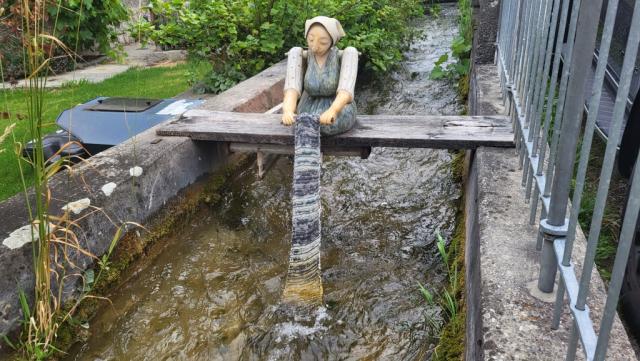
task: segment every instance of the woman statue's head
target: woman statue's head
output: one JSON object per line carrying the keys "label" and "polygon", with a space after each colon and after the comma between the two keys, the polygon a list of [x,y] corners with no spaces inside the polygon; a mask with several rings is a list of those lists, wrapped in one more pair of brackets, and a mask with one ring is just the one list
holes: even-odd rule
{"label": "woman statue's head", "polygon": [[337,19],[321,16],[305,21],[305,35],[309,50],[315,54],[319,55],[323,55],[344,36],[346,35],[340,23]]}

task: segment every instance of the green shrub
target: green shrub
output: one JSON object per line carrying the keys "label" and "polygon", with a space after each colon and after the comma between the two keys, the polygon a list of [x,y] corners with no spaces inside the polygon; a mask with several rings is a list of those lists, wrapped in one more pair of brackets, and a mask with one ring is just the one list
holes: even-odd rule
{"label": "green shrub", "polygon": [[[127,10],[121,0],[61,0],[48,3],[49,21],[55,21],[55,36],[71,49],[78,51],[89,50],[97,50],[104,54],[112,56],[120,55],[116,49],[112,48],[117,39],[117,27],[129,18]],[[58,1],[63,5],[57,8]]]}
{"label": "green shrub", "polygon": [[[437,80],[440,79],[447,79],[457,81],[458,85],[458,92],[463,101],[467,98],[469,89],[469,74],[471,67],[471,57],[473,30],[471,0],[459,0],[458,4],[459,12],[458,20],[459,34],[453,41],[451,47],[451,54],[447,53],[443,55],[437,60],[433,69],[430,75],[431,79]],[[453,57],[453,62],[446,64]]]}
{"label": "green shrub", "polygon": [[131,35],[143,42],[151,41],[164,48],[186,48],[192,58],[212,62],[212,72],[204,80],[207,91],[218,92],[282,59],[287,49],[305,44],[303,33],[305,19],[318,15],[332,16],[339,19],[348,35],[339,45],[357,47],[363,54],[364,71],[383,72],[402,59],[402,51],[412,32],[406,20],[423,13],[420,0],[309,0],[305,1],[273,0],[197,0],[193,1],[179,0],[151,0],[148,7],[153,20],[142,19],[130,28]]}
{"label": "green shrub", "polygon": [[[112,47],[117,39],[117,27],[124,21],[128,19],[128,12],[121,0],[58,0],[54,1],[40,1],[44,9],[40,26],[43,30],[43,34],[55,38],[73,52],[81,53],[87,50],[96,50],[113,57],[120,55],[119,47]],[[32,20],[20,17],[22,2],[18,0],[0,0],[0,9],[4,9],[4,14],[0,19],[0,41],[3,45],[0,49],[0,58],[5,71],[3,75],[6,79],[23,77],[25,72],[23,61],[23,40],[24,26]],[[55,70],[64,70],[77,59],[70,59],[67,52],[63,51],[59,45],[50,41],[42,48],[46,53],[50,48],[53,52],[49,66]]]}

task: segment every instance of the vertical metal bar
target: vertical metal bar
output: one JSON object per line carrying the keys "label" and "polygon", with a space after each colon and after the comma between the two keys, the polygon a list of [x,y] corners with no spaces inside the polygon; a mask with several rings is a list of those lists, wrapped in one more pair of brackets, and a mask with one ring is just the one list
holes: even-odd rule
{"label": "vertical metal bar", "polygon": [[[535,26],[534,37],[529,58],[527,77],[525,83],[525,95],[523,101],[523,109],[525,117],[525,127],[529,128],[528,138],[525,140],[527,143],[532,142],[537,122],[531,111],[535,97],[537,81],[539,74],[540,61],[542,57],[544,38],[544,34],[547,30],[545,25],[548,21],[547,19],[549,0],[540,1]],[[533,179],[533,170],[527,167],[527,171],[523,175],[523,185],[525,185],[525,201],[529,202],[531,195],[531,187]],[[527,156],[526,164],[531,167],[531,162]],[[528,154],[529,158],[534,154]]]}
{"label": "vertical metal bar", "polygon": [[[536,249],[537,251],[541,251],[542,249],[544,234],[540,229],[538,232],[538,234],[536,244]],[[541,219],[545,219],[547,216],[547,209],[546,211],[545,207],[542,207],[541,215]]]}
{"label": "vertical metal bar", "polygon": [[[584,59],[591,59],[596,41],[597,27],[603,0],[591,0],[580,5],[577,22],[576,38],[574,43],[575,53],[572,57],[570,67],[571,75],[569,79],[567,88],[568,94],[563,114],[563,122],[561,128],[563,142],[559,143],[557,162],[557,167],[553,181],[549,213],[547,218],[550,225],[559,227],[564,226],[569,194],[569,188],[573,172],[573,166],[576,154],[575,152],[580,130],[582,111],[584,104],[584,90],[592,62],[585,62]],[[540,275],[538,282],[538,288],[543,292],[549,293],[553,291],[557,267],[553,245],[553,237],[545,237],[543,244]]]}
{"label": "vertical metal bar", "polygon": [[515,68],[517,63],[520,50],[519,43],[520,45],[520,38],[522,31],[524,11],[521,1],[513,3],[516,7],[516,11],[515,22],[516,28],[510,42],[510,48],[509,53],[510,61],[508,65],[509,74],[510,74],[511,85],[515,87]]}
{"label": "vertical metal bar", "polygon": [[[635,231],[637,219],[640,212],[640,161],[637,159],[633,177],[634,181],[631,187],[629,200],[627,206],[619,243],[614,263],[611,281],[609,285],[609,290],[601,323],[598,340],[596,348],[594,360],[598,361],[605,359],[609,339],[612,325],[616,312],[621,287],[631,245]],[[635,41],[637,45],[638,39],[629,37],[629,42]]]}
{"label": "vertical metal bar", "polygon": [[[526,89],[525,84],[527,76],[529,59],[531,51],[530,49],[533,45],[533,41],[532,36],[537,13],[535,5],[536,1],[531,1],[528,7],[527,22],[525,29],[526,29],[523,41],[524,46],[522,50],[519,69],[517,71],[518,77],[518,81],[516,89],[521,100],[523,100]],[[524,102],[520,106],[525,107]]]}
{"label": "vertical metal bar", "polygon": [[[548,76],[550,70],[553,51],[553,47],[555,38],[554,35],[557,34],[557,29],[560,12],[560,0],[555,0],[553,6],[551,20],[548,27],[547,40],[547,44],[545,54],[544,66],[542,72],[539,76],[538,87],[538,93],[534,101],[537,105],[535,109],[534,117],[537,121],[538,126],[534,129],[535,134],[533,146],[533,156],[538,157],[538,164],[535,176],[543,176],[543,165],[545,160],[546,142],[546,134],[548,131],[549,123],[542,124],[542,111],[544,106],[545,96],[545,91],[547,90]],[[535,182],[536,186],[531,204],[530,224],[534,226],[537,211],[540,192],[544,190],[538,189],[538,182]],[[540,140],[540,133],[541,129],[543,133],[542,142]]]}
{"label": "vertical metal bar", "polygon": [[636,1],[625,53],[616,100],[613,113],[613,121],[608,140],[600,176],[598,191],[591,224],[582,275],[576,304],[576,308],[583,310],[586,302],[597,245],[599,238],[604,212],[618,145],[621,137],[621,133],[626,107],[627,100],[633,75],[637,53],[640,42],[640,1]]}
{"label": "vertical metal bar", "polygon": [[[545,97],[544,94],[547,89],[548,77],[551,65],[551,57],[553,53],[554,37],[556,33],[558,22],[560,4],[561,0],[556,0],[553,7],[551,21],[548,27],[547,42],[545,53],[544,67],[539,69],[538,93],[535,100],[536,105],[534,117],[539,120],[540,127],[542,127],[542,123],[541,114],[543,109]],[[540,144],[540,133],[538,129],[536,129],[533,147],[535,156],[539,155],[539,146],[545,147],[547,144]],[[541,176],[542,172],[540,164],[544,163],[544,157],[541,157],[536,174]]]}
{"label": "vertical metal bar", "polygon": [[[530,168],[529,160],[530,162],[530,160],[528,156],[526,156],[527,151],[525,150],[524,164],[522,180],[522,184],[523,188],[526,184],[526,183]],[[526,141],[523,136],[523,143],[527,142]],[[525,147],[522,148],[526,148],[526,145]]]}
{"label": "vertical metal bar", "polygon": [[574,361],[576,357],[576,353],[578,344],[579,333],[578,335],[579,330],[575,322],[576,321],[572,322],[572,326],[570,336],[568,347],[568,351],[566,356],[565,361]]}
{"label": "vertical metal bar", "polygon": [[524,67],[526,56],[526,52],[530,39],[529,35],[531,31],[531,24],[533,17],[533,10],[534,6],[533,2],[526,2],[525,11],[525,15],[524,22],[523,31],[520,35],[519,51],[520,50],[517,68],[514,71],[514,75],[517,76],[515,84],[517,92],[522,89],[522,82],[524,71]]}
{"label": "vertical metal bar", "polygon": [[[541,175],[543,173],[544,161],[546,154],[547,140],[550,128],[554,102],[557,91],[558,76],[561,59],[560,54],[562,50],[566,27],[569,9],[569,0],[563,0],[562,12],[557,33],[557,41],[555,41],[555,46],[553,66],[550,85],[546,103],[545,126],[542,143],[543,147],[541,151],[540,157],[542,161],[538,163],[538,174]],[[550,178],[547,178],[547,180],[543,194],[547,197],[550,193]]]}
{"label": "vertical metal bar", "polygon": [[[525,203],[529,203],[531,196],[533,181],[533,169],[529,169],[527,173],[525,189]],[[532,168],[532,165],[530,159],[529,162],[530,163],[528,168]],[[536,185],[534,187],[537,189]],[[526,158],[529,159],[531,158]]]}
{"label": "vertical metal bar", "polygon": [[533,192],[532,203],[530,209],[529,225],[535,225],[536,218],[537,212],[537,208],[539,196],[539,190],[537,184],[533,184]]}
{"label": "vertical metal bar", "polygon": [[527,63],[523,89],[522,105],[524,114],[526,116],[525,121],[525,127],[529,127],[531,119],[526,115],[528,114],[527,110],[529,107],[531,102],[530,100],[532,91],[531,86],[532,80],[535,75],[535,70],[537,58],[537,50],[540,40],[540,35],[541,21],[544,16],[545,1],[539,1],[532,26],[532,30],[531,34],[532,38],[527,51]]}
{"label": "vertical metal bar", "polygon": [[[534,50],[534,57],[531,70],[528,100],[525,113],[529,119],[532,131],[529,134],[529,142],[533,141],[538,122],[538,119],[535,114],[535,106],[537,103],[537,99],[539,96],[539,85],[542,73],[544,63],[543,62],[546,48],[545,46],[549,30],[549,21],[551,14],[550,4],[551,6],[553,1],[547,0],[541,6],[543,15],[540,18],[538,25],[539,30],[536,33],[536,46]],[[534,156],[535,152],[534,148],[532,155],[530,156]]]}
{"label": "vertical metal bar", "polygon": [[611,42],[615,23],[619,0],[610,0],[608,5],[599,52],[599,60],[597,65],[591,98],[589,102],[589,112],[582,141],[582,146],[572,202],[572,207],[562,264],[569,267],[577,227],[586,175],[596,122],[599,111],[600,104],[609,55]]}
{"label": "vertical metal bar", "polygon": [[512,73],[513,89],[516,93],[519,92],[520,86],[520,81],[522,73],[522,65],[524,61],[524,55],[526,48],[528,38],[527,35],[529,28],[529,23],[532,5],[531,3],[522,1],[520,5],[522,9],[522,16],[520,20],[520,29],[515,45],[516,51],[516,55]]}
{"label": "vertical metal bar", "polygon": [[552,324],[551,328],[555,330],[559,328],[563,307],[565,294],[566,291],[564,282],[562,277],[560,277],[556,297],[554,311],[552,320]]}
{"label": "vertical metal bar", "polygon": [[[549,160],[547,170],[547,180],[546,189],[544,195],[551,196],[551,188],[552,184],[551,180],[554,176],[557,152],[561,127],[564,120],[564,113],[565,103],[570,72],[570,65],[573,60],[574,47],[577,28],[578,13],[583,1],[579,0],[574,0],[571,12],[569,31],[567,39],[567,46],[559,92],[559,95],[557,103],[556,116],[554,120],[554,128],[550,145]],[[559,39],[560,45],[560,51],[557,55],[561,54],[564,47],[562,39]]]}
{"label": "vertical metal bar", "polygon": [[[514,25],[517,26],[516,18],[513,16],[514,8],[517,5],[515,1],[510,1],[503,3],[507,5],[506,15],[504,26],[502,30],[503,41],[503,45],[502,49],[504,50],[503,56],[505,55],[508,57],[503,64],[506,68],[511,62],[511,58],[513,55],[511,46],[513,38],[517,37],[517,28],[514,28]],[[505,69],[510,73],[512,69]]]}

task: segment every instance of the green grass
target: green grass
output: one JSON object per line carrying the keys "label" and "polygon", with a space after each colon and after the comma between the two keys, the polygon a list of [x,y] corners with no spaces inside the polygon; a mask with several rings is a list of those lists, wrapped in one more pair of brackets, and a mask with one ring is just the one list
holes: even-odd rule
{"label": "green grass", "polygon": [[[46,92],[44,115],[46,120],[45,133],[56,130],[55,120],[62,111],[100,96],[115,96],[161,98],[167,98],[172,97],[188,89],[188,72],[193,71],[193,66],[188,64],[180,64],[172,67],[161,67],[142,69],[134,68],[100,83],[92,84],[84,82],[67,83],[61,88],[51,90]],[[0,116],[0,135],[11,123],[16,123],[14,134],[17,142],[26,142],[31,139],[27,139],[28,119],[16,119],[27,115],[26,95],[24,90],[5,90],[0,92],[0,115],[4,112],[8,112],[12,115],[12,119],[5,119]],[[0,200],[4,200],[22,191],[18,166],[18,159],[10,136],[4,144],[0,144],[0,149],[7,149],[0,154]]]}
{"label": "green grass", "polygon": [[[626,198],[626,181],[618,173],[616,168],[612,177],[603,219],[601,231],[598,242],[595,261],[601,276],[607,281],[610,279],[612,268],[616,253],[621,224],[620,219]],[[594,137],[587,174],[579,218],[580,225],[587,236],[591,225],[591,221],[595,205],[598,184],[603,161],[606,144],[600,137]]]}

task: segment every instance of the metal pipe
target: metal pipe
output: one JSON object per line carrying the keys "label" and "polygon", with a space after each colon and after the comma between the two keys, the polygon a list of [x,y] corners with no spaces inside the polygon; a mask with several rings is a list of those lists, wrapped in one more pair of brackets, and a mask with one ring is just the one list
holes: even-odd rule
{"label": "metal pipe", "polygon": [[596,70],[595,75],[591,98],[589,102],[589,108],[587,121],[585,127],[580,156],[580,160],[576,176],[575,185],[572,202],[572,207],[567,236],[567,241],[563,258],[563,264],[568,266],[571,258],[581,204],[585,181],[590,155],[593,137],[597,118],[599,111],[605,74],[607,67],[611,43],[618,6],[620,0],[610,0],[608,6],[604,26],[599,53],[600,55]]}
{"label": "metal pipe", "polygon": [[[556,116],[554,120],[554,128],[550,145],[549,159],[547,171],[547,188],[544,193],[545,196],[551,196],[551,187],[554,176],[559,139],[561,126],[564,121],[564,113],[565,103],[570,72],[570,64],[574,58],[573,56],[576,33],[577,28],[578,12],[582,3],[582,0],[574,0],[570,20],[569,31],[567,39],[567,46],[560,86],[557,104]],[[559,50],[561,51],[555,55],[560,56],[564,47],[563,41],[559,41],[561,45]]]}
{"label": "metal pipe", "polygon": [[[567,88],[568,94],[563,114],[563,121],[561,129],[563,141],[559,143],[557,165],[553,182],[550,207],[548,217],[548,223],[552,226],[564,226],[568,202],[569,188],[573,172],[573,166],[576,156],[575,151],[580,130],[582,112],[584,104],[584,90],[591,64],[583,59],[591,59],[596,41],[598,22],[602,5],[602,0],[594,0],[582,3],[579,10],[576,29],[575,52],[572,57],[570,66],[571,72]],[[537,287],[543,292],[549,293],[553,291],[557,268],[552,237],[545,237],[543,244],[540,274]]]}

